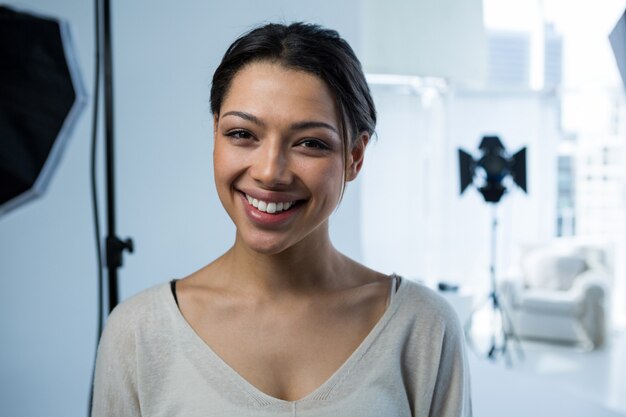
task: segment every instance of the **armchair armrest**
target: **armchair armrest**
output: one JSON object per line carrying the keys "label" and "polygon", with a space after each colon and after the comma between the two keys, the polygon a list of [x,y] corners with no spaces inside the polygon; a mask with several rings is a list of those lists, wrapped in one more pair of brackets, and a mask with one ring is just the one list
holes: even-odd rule
{"label": "armchair armrest", "polygon": [[591,342],[596,346],[603,344],[606,333],[605,306],[604,300],[605,296],[606,286],[610,278],[607,272],[601,269],[591,269],[584,272],[577,277],[570,291],[574,293],[576,297],[580,299],[583,306],[583,313],[581,317],[581,323]]}
{"label": "armchair armrest", "polygon": [[600,269],[590,269],[580,274],[575,280],[570,291],[578,298],[590,298],[597,300],[604,297],[606,284],[608,283],[609,275],[604,271]]}

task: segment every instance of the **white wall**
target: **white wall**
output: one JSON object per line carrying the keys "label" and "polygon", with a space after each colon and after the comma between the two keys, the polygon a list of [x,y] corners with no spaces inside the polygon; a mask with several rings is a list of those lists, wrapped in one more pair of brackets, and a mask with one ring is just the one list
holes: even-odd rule
{"label": "white wall", "polygon": [[[120,271],[120,287],[122,299],[159,282],[185,275],[209,262],[231,244],[234,230],[213,190],[211,119],[209,108],[210,78],[226,47],[237,35],[260,22],[273,20],[307,20],[337,29],[359,52],[359,0],[296,2],[286,0],[217,2],[195,1],[136,0],[127,2],[112,0],[115,64],[117,165],[118,235],[123,238],[130,236],[135,240],[136,253],[125,257],[125,265]],[[0,414],[8,416],[78,416],[86,414],[89,382],[96,340],[96,264],[89,192],[89,152],[91,113],[91,102],[81,119],[45,197],[0,219],[0,278],[3,286],[0,292]],[[13,5],[70,20],[86,87],[91,92],[94,62],[92,2],[75,0],[12,1]],[[349,187],[339,210],[331,222],[334,241],[346,254],[360,260],[359,181]]]}
{"label": "white wall", "polygon": [[373,0],[364,0],[364,13],[363,56],[366,70],[371,73],[380,74],[395,74],[436,77],[455,80],[456,83],[481,83],[485,76],[487,67],[487,52],[486,37],[483,28],[483,0],[391,0],[387,1]]}
{"label": "white wall", "polygon": [[372,89],[379,112],[377,139],[369,149],[369,159],[363,168],[361,197],[362,211],[363,256],[368,265],[387,273],[395,272],[407,278],[425,279],[440,272],[438,261],[440,254],[448,254],[441,238],[443,216],[441,210],[445,194],[453,191],[446,184],[449,174],[442,165],[446,141],[445,99],[434,87],[419,93],[406,86],[387,86],[378,84]]}

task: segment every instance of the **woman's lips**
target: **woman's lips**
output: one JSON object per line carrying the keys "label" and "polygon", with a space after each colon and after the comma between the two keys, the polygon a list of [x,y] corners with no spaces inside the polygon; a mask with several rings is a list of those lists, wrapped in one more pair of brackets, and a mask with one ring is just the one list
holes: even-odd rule
{"label": "woman's lips", "polygon": [[300,209],[302,205],[301,200],[283,201],[270,201],[257,199],[247,194],[240,192],[245,211],[249,219],[254,223],[265,226],[278,226],[283,224],[290,220]]}
{"label": "woman's lips", "polygon": [[289,201],[281,201],[288,199],[284,198],[279,201],[275,201],[258,199],[247,194],[245,195],[249,204],[258,209],[259,211],[266,212],[270,214],[279,213],[279,212],[289,210],[295,204],[297,200]]}

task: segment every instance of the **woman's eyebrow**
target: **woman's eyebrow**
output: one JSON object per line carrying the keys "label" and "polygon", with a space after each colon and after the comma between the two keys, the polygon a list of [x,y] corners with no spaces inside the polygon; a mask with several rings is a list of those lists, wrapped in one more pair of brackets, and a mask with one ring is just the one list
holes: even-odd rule
{"label": "woman's eyebrow", "polygon": [[265,127],[266,125],[264,122],[255,116],[251,114],[245,112],[239,111],[230,111],[225,113],[224,113],[222,117],[231,116],[233,116],[241,118],[249,121],[262,127]]}
{"label": "woman's eyebrow", "polygon": [[[302,122],[297,122],[290,125],[290,130],[301,130],[315,128],[324,128],[330,130],[338,135],[338,132],[336,128],[330,124],[325,122],[319,121],[300,121]],[[233,116],[238,117],[251,122],[262,127],[266,127],[266,123],[257,117],[249,113],[244,112],[240,111],[231,111],[224,113],[222,117]]]}
{"label": "woman's eyebrow", "polygon": [[337,129],[331,125],[327,123],[319,121],[301,121],[303,122],[298,122],[291,125],[290,128],[292,130],[301,130],[313,128],[324,128],[332,131],[333,132],[338,134]]}

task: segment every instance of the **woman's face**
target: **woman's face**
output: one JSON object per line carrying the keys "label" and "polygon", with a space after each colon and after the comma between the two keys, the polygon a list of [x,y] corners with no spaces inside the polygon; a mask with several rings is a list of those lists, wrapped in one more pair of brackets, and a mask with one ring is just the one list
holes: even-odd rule
{"label": "woman's face", "polygon": [[[267,62],[256,62],[246,66],[237,73],[214,121],[214,173],[219,198],[237,228],[237,238],[255,251],[268,254],[279,253],[307,238],[327,238],[327,220],[338,203],[344,182],[344,167],[340,119],[333,95],[326,84],[320,79],[305,72],[287,69],[279,64]],[[347,177],[351,180],[358,173],[367,136],[361,146],[356,146],[348,158]]]}

